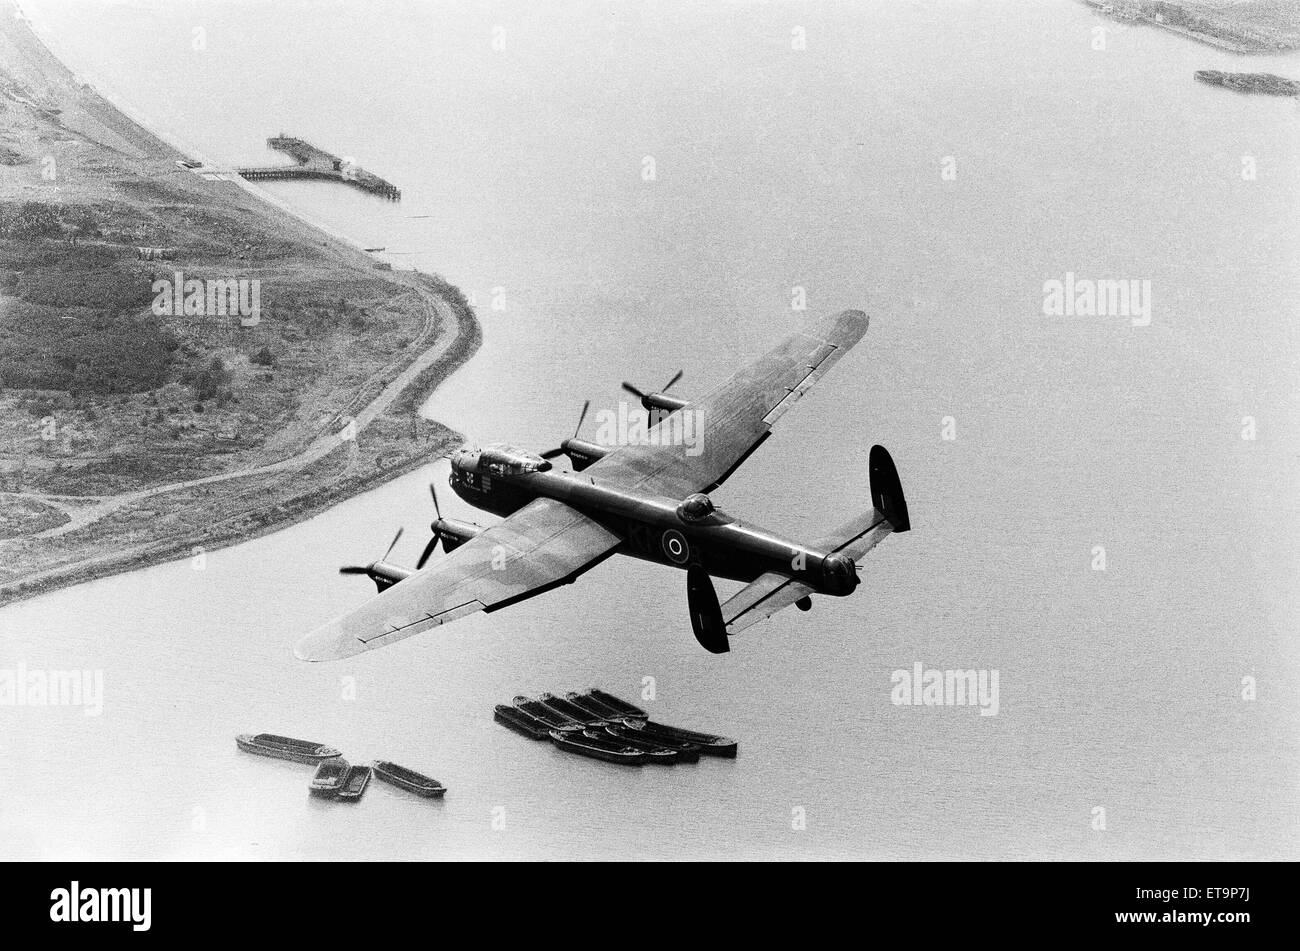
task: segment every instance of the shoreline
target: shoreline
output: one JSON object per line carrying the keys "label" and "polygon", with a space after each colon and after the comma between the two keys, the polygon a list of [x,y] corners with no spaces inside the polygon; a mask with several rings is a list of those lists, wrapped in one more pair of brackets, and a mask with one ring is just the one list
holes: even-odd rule
{"label": "shoreline", "polygon": [[[1300,45],[1295,23],[1273,22],[1265,26],[1255,22],[1256,30],[1271,31],[1272,45],[1249,29],[1252,24],[1241,22],[1242,10],[1232,11],[1228,8],[1205,7],[1200,4],[1168,0],[1159,6],[1148,0],[1081,0],[1096,13],[1109,20],[1129,25],[1143,25],[1164,30],[1222,51],[1244,56],[1277,55],[1295,51]],[[1171,15],[1199,21],[1202,29],[1172,20]],[[1232,21],[1232,13],[1238,14],[1238,22],[1212,22],[1205,17],[1225,17]],[[1231,27],[1238,30],[1237,35],[1224,35]]]}
{"label": "shoreline", "polygon": [[[45,578],[28,578],[12,591],[0,587],[0,610],[11,605],[85,583],[181,561],[193,557],[195,548],[208,552],[218,551],[261,538],[306,521],[342,502],[361,495],[437,461],[437,457],[414,453],[393,464],[359,477],[347,484],[326,487],[324,491],[310,494],[310,501],[289,510],[279,509],[279,518],[253,529],[240,531],[212,529],[207,533],[163,544],[145,551],[128,552],[105,561],[87,560]],[[450,362],[439,382],[464,364],[477,350],[481,340],[480,325],[475,318],[455,339],[460,350],[443,355]],[[421,385],[423,374],[404,391],[409,392]],[[459,446],[459,434],[447,429],[454,441]],[[436,363],[424,373],[444,370]]]}
{"label": "shoreline", "polygon": [[[458,433],[418,412],[439,384],[471,359],[481,343],[481,325],[461,293],[439,276],[377,259],[358,241],[315,220],[169,134],[154,129],[129,107],[106,95],[104,85],[73,69],[57,52],[57,40],[15,0],[0,5],[20,12],[10,19],[11,40],[32,45],[46,79],[70,85],[91,99],[109,121],[108,132],[142,155],[129,158],[141,162],[192,158],[204,162],[204,169],[251,197],[268,223],[297,226],[293,238],[303,250],[329,258],[341,255],[357,274],[371,268],[377,280],[391,286],[389,304],[413,290],[416,304],[425,308],[428,332],[395,355],[378,380],[371,378],[358,388],[333,391],[356,407],[356,437],[351,443],[325,428],[311,438],[295,442],[286,457],[258,466],[190,480],[177,470],[178,481],[106,495],[86,493],[91,504],[75,527],[65,533],[34,532],[0,541],[13,543],[11,565],[24,563],[22,546],[38,545],[45,534],[59,536],[46,544],[46,557],[30,559],[33,569],[0,581],[0,608],[82,583],[187,558],[196,550],[219,550],[290,527],[436,460],[461,439]],[[237,210],[217,188],[206,191],[208,208]],[[56,492],[4,493],[18,500],[54,499]],[[163,509],[163,517],[149,518],[147,530],[136,528],[142,508],[146,514]],[[315,270],[299,267],[294,276],[310,289]],[[114,145],[76,133],[92,145],[120,152]],[[210,453],[197,458],[209,463],[217,458]],[[237,502],[228,505],[223,490]],[[401,313],[410,320],[411,306]]]}
{"label": "shoreline", "polygon": [[[242,178],[234,167],[218,162],[173,132],[156,129],[140,114],[130,102],[100,77],[73,69],[55,34],[43,20],[30,14],[21,0],[8,0],[18,10],[34,38],[67,74],[72,82],[90,90],[143,133],[170,149],[180,158],[194,159],[201,162],[205,170],[228,177],[224,179],[265,203],[315,230],[335,242],[375,260],[363,243],[295,208],[254,182]],[[414,272],[418,269],[388,262],[394,271]]]}

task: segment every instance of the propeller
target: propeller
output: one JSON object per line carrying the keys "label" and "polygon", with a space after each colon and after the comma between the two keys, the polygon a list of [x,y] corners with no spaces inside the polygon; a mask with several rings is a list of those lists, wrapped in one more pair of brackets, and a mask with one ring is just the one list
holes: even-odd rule
{"label": "propeller", "polygon": [[[370,566],[344,566],[339,569],[339,573],[343,575],[369,574]],[[379,561],[386,561],[389,556],[402,536],[405,528],[399,528],[384,555]]]}
{"label": "propeller", "polygon": [[[591,400],[587,399],[584,403],[579,419],[572,438],[576,438],[584,421],[589,409]],[[565,447],[562,445],[539,454],[545,459],[553,459],[565,453]]]}
{"label": "propeller", "polygon": [[[621,386],[625,391],[643,400],[649,395],[640,390],[628,381],[624,381]],[[665,393],[677,382],[682,378],[684,371],[680,369],[659,392]]]}
{"label": "propeller", "polygon": [[[435,531],[416,563],[416,570],[423,568],[427,561],[434,551],[441,536]],[[438,521],[441,521],[441,514],[434,484],[430,483],[429,488]]]}

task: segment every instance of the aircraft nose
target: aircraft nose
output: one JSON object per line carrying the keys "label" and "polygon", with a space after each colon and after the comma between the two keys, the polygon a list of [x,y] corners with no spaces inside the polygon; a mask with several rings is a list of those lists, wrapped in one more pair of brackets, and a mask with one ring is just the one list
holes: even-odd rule
{"label": "aircraft nose", "polygon": [[450,458],[451,466],[454,471],[474,471],[476,466],[477,453],[469,447],[463,447],[453,452]]}

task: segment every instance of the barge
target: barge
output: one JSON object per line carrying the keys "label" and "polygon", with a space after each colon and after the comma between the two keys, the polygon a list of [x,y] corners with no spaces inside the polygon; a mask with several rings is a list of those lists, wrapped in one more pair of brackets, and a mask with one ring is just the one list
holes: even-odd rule
{"label": "barge", "polygon": [[566,699],[583,710],[591,716],[607,722],[620,722],[626,714],[621,714],[597,700],[589,694],[572,691],[566,694]]}
{"label": "barge", "polygon": [[624,742],[639,748],[659,748],[671,750],[676,753],[678,762],[695,763],[699,761],[701,750],[699,744],[658,736],[652,738],[636,728],[621,724],[606,724],[605,732]]}
{"label": "barge", "polygon": [[559,730],[572,731],[581,729],[583,725],[566,716],[560,714],[539,701],[521,695],[513,698],[513,705],[521,712],[547,726],[548,730]]}
{"label": "barge", "polygon": [[609,719],[597,716],[581,706],[569,700],[550,693],[543,693],[538,697],[539,702],[556,713],[577,724],[590,727],[604,727]]}
{"label": "barge", "polygon": [[341,752],[335,748],[322,744],[274,734],[263,733],[258,735],[243,734],[236,736],[237,748],[249,753],[307,764],[317,764],[323,761],[341,756]]}
{"label": "barge", "polygon": [[701,733],[654,722],[648,720],[642,723],[630,722],[628,726],[630,730],[651,740],[664,739],[696,744],[701,754],[729,758],[736,758],[738,747],[737,741],[727,737]]}
{"label": "barge", "polygon": [[593,687],[586,692],[586,696],[593,698],[599,703],[615,711],[620,718],[632,718],[644,720],[648,720],[649,716],[646,711],[598,688]]}
{"label": "barge", "polygon": [[645,756],[645,762],[671,765],[681,760],[681,754],[675,750],[646,738],[636,737],[629,738],[608,732],[603,728],[589,728],[582,733],[585,737],[606,742],[613,742],[642,752]]}
{"label": "barge", "polygon": [[419,796],[426,798],[440,798],[446,793],[446,787],[435,779],[388,761],[379,760],[373,764],[373,772],[379,779]]}
{"label": "barge", "polygon": [[549,738],[550,727],[515,707],[502,704],[497,704],[494,709],[494,719],[498,722],[510,729],[533,740],[545,740]]}
{"label": "barge", "polygon": [[323,761],[318,766],[309,787],[311,795],[323,798],[333,798],[342,787],[351,765],[345,760],[340,757]]}
{"label": "barge", "polygon": [[559,729],[550,731],[550,738],[555,745],[565,751],[608,762],[626,765],[641,765],[647,761],[647,754],[612,738],[607,740],[589,736],[580,731],[564,731]]}
{"label": "barge", "polygon": [[360,800],[371,778],[372,770],[370,766],[351,765],[349,768],[335,797],[338,801],[355,802]]}

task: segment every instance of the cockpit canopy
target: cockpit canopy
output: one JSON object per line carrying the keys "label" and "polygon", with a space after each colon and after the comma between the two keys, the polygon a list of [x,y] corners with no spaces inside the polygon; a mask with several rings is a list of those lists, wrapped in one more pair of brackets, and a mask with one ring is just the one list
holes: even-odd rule
{"label": "cockpit canopy", "polygon": [[679,505],[677,509],[678,518],[686,522],[697,522],[707,518],[714,514],[716,510],[714,504],[708,496],[702,493],[695,493],[686,497]]}
{"label": "cockpit canopy", "polygon": [[479,452],[478,471],[497,476],[519,475],[531,472],[545,471],[551,469],[551,463],[534,453],[503,443],[496,443],[485,447]]}

